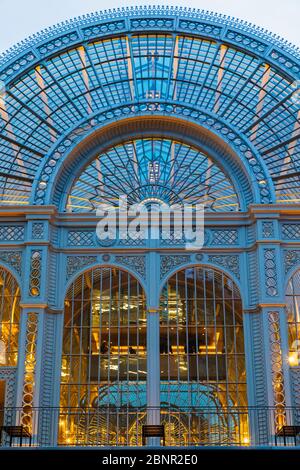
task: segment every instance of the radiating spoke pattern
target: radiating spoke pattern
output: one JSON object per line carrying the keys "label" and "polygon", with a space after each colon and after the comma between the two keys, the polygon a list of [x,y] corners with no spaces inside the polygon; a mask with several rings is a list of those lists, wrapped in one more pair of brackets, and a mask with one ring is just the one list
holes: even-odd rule
{"label": "radiating spoke pattern", "polygon": [[128,197],[128,203],[132,204],[151,199],[157,199],[167,204],[198,203],[204,204],[207,211],[239,211],[239,204],[236,192],[230,180],[219,167],[207,156],[195,148],[170,139],[160,139],[149,138],[130,141],[112,148],[97,157],[84,171],[79,177],[72,188],[68,200],[67,210],[76,212],[87,211],[95,211],[101,202],[116,205],[119,197],[124,195]]}
{"label": "radiating spoke pattern", "polygon": [[230,44],[220,44],[213,39],[182,34],[158,33],[142,34],[133,32],[114,37],[101,38],[57,52],[20,75],[19,79],[5,85],[5,93],[0,94],[0,170],[1,202],[9,204],[16,203],[23,204],[28,202],[33,182],[43,158],[61,137],[83,119],[110,107],[135,102],[177,102],[199,107],[218,116],[234,127],[251,141],[265,162],[273,179],[279,201],[300,201],[299,182],[300,145],[299,141],[300,119],[299,103],[295,98],[295,82],[284,73],[255,55]]}
{"label": "radiating spoke pattern", "polygon": [[[137,432],[133,425],[138,417],[143,418],[145,405],[146,359],[146,314],[144,293],[139,283],[129,274],[114,268],[95,268],[77,278],[69,289],[65,301],[63,348],[61,376],[61,405],[63,411],[60,417],[60,443],[84,445],[93,443],[121,445],[130,441]],[[127,406],[140,407],[139,414],[133,413],[116,410]],[[112,408],[106,411],[107,405]]]}

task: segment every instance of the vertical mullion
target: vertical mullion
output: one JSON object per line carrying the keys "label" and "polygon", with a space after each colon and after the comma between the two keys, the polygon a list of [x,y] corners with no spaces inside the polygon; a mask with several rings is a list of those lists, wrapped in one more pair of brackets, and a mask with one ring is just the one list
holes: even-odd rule
{"label": "vertical mullion", "polygon": [[[179,302],[178,281],[178,271],[176,274],[176,320],[177,324],[176,331],[176,336],[177,366],[177,376],[178,384],[176,388],[176,395],[180,390],[181,383],[180,376],[180,370],[179,368],[180,360],[179,341],[180,343],[179,332],[179,308],[178,310]],[[180,433],[179,435],[179,440],[180,438]]]}
{"label": "vertical mullion", "polygon": [[[139,285],[138,281],[134,281],[132,278],[132,282],[135,282],[136,288],[136,296],[135,300],[136,306],[136,326],[137,348],[137,372],[138,372],[137,379],[137,388],[136,386],[137,391],[138,391],[142,392],[142,388],[143,388],[140,383],[142,381],[143,377],[140,378],[139,373],[138,371],[143,368],[140,367],[140,357],[141,353],[140,340],[140,332],[139,327],[140,329],[139,302]],[[139,423],[140,415],[137,409],[136,414],[136,424],[135,428],[136,436],[136,444],[138,447],[139,443]],[[136,401],[138,409],[140,406],[140,400],[138,395]]]}
{"label": "vertical mullion", "polygon": [[[70,385],[70,383],[72,371],[73,355],[73,346],[74,324],[74,306],[75,302],[74,298],[75,294],[75,283],[73,283],[72,287],[71,308],[71,328],[70,343],[69,370],[69,378],[67,395],[67,399],[68,417],[69,425],[67,426],[67,430],[70,425],[70,420],[69,420],[71,409],[71,390],[72,382],[72,380]],[[64,323],[66,322],[66,318],[64,318]]]}
{"label": "vertical mullion", "polygon": [[[82,345],[83,327],[83,322],[84,300],[84,274],[82,274],[81,277],[81,293],[80,314],[80,325],[79,329],[80,333],[79,340],[79,355],[78,376],[78,384],[77,391],[78,389],[77,398],[77,408],[75,412],[80,408],[80,398],[82,386],[82,373],[82,359],[84,360],[86,358],[82,358]],[[79,430],[77,426],[76,433],[76,444],[78,441],[78,432]]]}
{"label": "vertical mullion", "polygon": [[[117,302],[117,339],[118,357],[117,380],[117,406],[122,406],[122,396],[120,384],[120,375],[121,357],[120,352],[121,354],[120,344],[121,340],[120,319],[120,304],[121,294],[122,276],[122,272],[120,269],[118,272],[118,288],[117,293],[118,291]],[[116,429],[119,430],[119,414],[118,412],[116,418],[117,420],[117,424]],[[117,432],[117,446],[119,437]]]}
{"label": "vertical mullion", "polygon": [[[127,332],[127,351],[128,349],[127,356],[128,360],[127,361],[127,391],[130,392],[130,381],[129,376],[130,368],[129,370],[130,364],[130,356],[129,352],[130,344],[130,308],[131,296],[130,275],[128,272],[127,276],[128,296],[128,301],[127,306],[128,304],[127,315],[127,323],[128,327]],[[129,407],[128,409],[129,404],[127,400],[126,417],[126,434],[128,439],[129,429]]]}
{"label": "vertical mullion", "polygon": [[239,355],[237,354],[236,333],[236,326],[235,313],[234,294],[234,290],[232,287],[231,304],[232,308],[233,328],[233,333],[234,349],[233,354],[234,354],[235,374],[235,382],[236,394],[237,406],[239,406],[239,394],[238,379],[239,381],[238,374],[238,366],[237,362]]}
{"label": "vertical mullion", "polygon": [[[216,300],[216,290],[215,286],[216,278],[216,272],[212,270],[211,269],[212,279],[212,285],[213,305],[213,309],[214,329],[214,341],[216,346],[216,338],[217,334],[216,327],[216,318],[217,310],[216,312],[217,307]],[[216,377],[216,380],[217,398],[220,399],[219,379],[218,360],[217,350],[216,349],[215,356]],[[219,437],[219,444],[220,442],[220,423],[218,423]]]}
{"label": "vertical mullion", "polygon": [[[168,401],[167,399],[168,407],[167,413],[169,424],[169,436],[167,437],[169,442],[171,437],[170,434],[171,412],[170,413],[171,407],[171,368],[170,370],[171,363],[170,338],[171,327],[170,326],[170,317],[169,313],[170,305],[170,300],[169,296],[170,284],[169,280],[167,281],[166,290],[166,294],[167,316],[167,337],[168,341],[167,362],[167,366],[168,370],[167,375],[167,391]],[[171,299],[172,301],[172,296]]]}

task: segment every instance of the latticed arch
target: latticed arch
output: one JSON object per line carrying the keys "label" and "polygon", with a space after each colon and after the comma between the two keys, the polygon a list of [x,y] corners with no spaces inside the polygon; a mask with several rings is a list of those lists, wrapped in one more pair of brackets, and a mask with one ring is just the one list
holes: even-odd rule
{"label": "latticed arch", "polygon": [[101,154],[87,166],[74,183],[68,197],[67,210],[71,212],[94,212],[101,202],[116,206],[121,195],[127,195],[129,205],[144,200],[155,199],[171,205],[187,202],[195,204],[203,203],[206,209],[210,211],[238,211],[240,207],[239,199],[229,177],[208,157],[197,149],[170,138],[153,138],[145,138],[133,139],[113,147]]}
{"label": "latticed arch", "polygon": [[[160,350],[161,406],[167,409],[165,420],[170,426],[170,416],[176,417],[182,423],[187,422],[184,440],[190,445],[199,442],[199,436],[203,444],[226,443],[228,439],[242,443],[247,441],[249,432],[245,410],[247,403],[246,374],[242,301],[239,290],[231,278],[222,272],[208,267],[192,266],[180,270],[168,278],[161,293],[160,302],[161,313],[160,322]],[[179,430],[171,426],[167,440],[173,445],[178,445],[182,438]],[[234,410],[241,410],[240,416],[236,414]]]}
{"label": "latticed arch", "polygon": [[0,266],[0,366],[16,366],[18,359],[18,346],[20,322],[20,302],[21,294],[19,284],[13,275],[5,268]]}
{"label": "latticed arch", "polygon": [[77,145],[85,134],[108,119],[115,119],[122,105],[124,113],[138,115],[145,111],[150,114],[169,113],[179,110],[185,116],[194,116],[200,126],[203,119],[202,110],[209,114],[205,119],[208,127],[215,127],[236,145],[249,161],[250,174],[260,193],[260,203],[274,202],[272,191],[274,185],[277,202],[299,202],[299,109],[295,93],[300,71],[298,50],[249,24],[205,12],[180,9],[153,7],[95,14],[58,26],[27,41],[2,57],[0,76],[5,85],[0,104],[1,148],[1,202],[7,204],[28,204],[29,200],[44,205],[53,172],[61,164],[73,145]]}

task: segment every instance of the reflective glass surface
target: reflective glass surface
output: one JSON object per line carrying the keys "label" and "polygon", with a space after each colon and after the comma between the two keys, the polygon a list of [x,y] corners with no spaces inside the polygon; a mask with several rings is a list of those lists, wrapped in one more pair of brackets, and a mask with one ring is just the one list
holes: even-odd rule
{"label": "reflective glass surface", "polygon": [[230,45],[219,44],[212,40],[177,34],[135,34],[99,40],[65,50],[43,61],[37,66],[26,71],[7,87],[5,95],[0,97],[0,171],[1,201],[8,204],[15,203],[23,204],[28,202],[32,184],[41,161],[55,143],[65,132],[87,116],[113,106],[140,101],[173,101],[199,107],[216,114],[249,138],[265,162],[274,181],[278,201],[299,201],[299,159],[300,155],[299,132],[299,106],[293,96],[295,89],[284,73],[254,55]]}

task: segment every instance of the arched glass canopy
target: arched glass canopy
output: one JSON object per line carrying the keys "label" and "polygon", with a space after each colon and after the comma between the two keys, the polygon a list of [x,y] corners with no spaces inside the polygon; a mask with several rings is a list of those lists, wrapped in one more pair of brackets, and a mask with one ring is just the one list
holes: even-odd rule
{"label": "arched glass canopy", "polygon": [[[78,129],[79,135],[87,122],[92,127],[94,118],[100,112],[125,104],[142,103],[182,103],[205,111],[230,126],[254,148],[261,161],[265,164],[273,181],[278,202],[300,202],[300,154],[299,133],[300,115],[296,80],[300,77],[299,52],[267,34],[246,24],[203,12],[192,12],[185,10],[149,8],[95,15],[74,21],[37,36],[2,58],[0,77],[4,84],[0,99],[0,201],[4,204],[25,204],[35,199],[31,192],[35,182],[40,183],[39,189],[51,182],[51,165],[56,166],[55,157],[42,181],[40,175],[44,162],[51,156],[71,129]],[[153,112],[160,113],[158,104]]]}
{"label": "arched glass canopy", "polygon": [[83,172],[72,187],[68,201],[67,210],[74,212],[95,211],[101,202],[117,206],[119,197],[123,195],[127,196],[129,204],[155,199],[170,205],[186,203],[195,204],[203,203],[208,211],[235,211],[239,209],[239,204],[236,192],[230,180],[216,164],[207,156],[195,148],[170,139],[145,138],[130,141],[112,148],[97,157]]}

